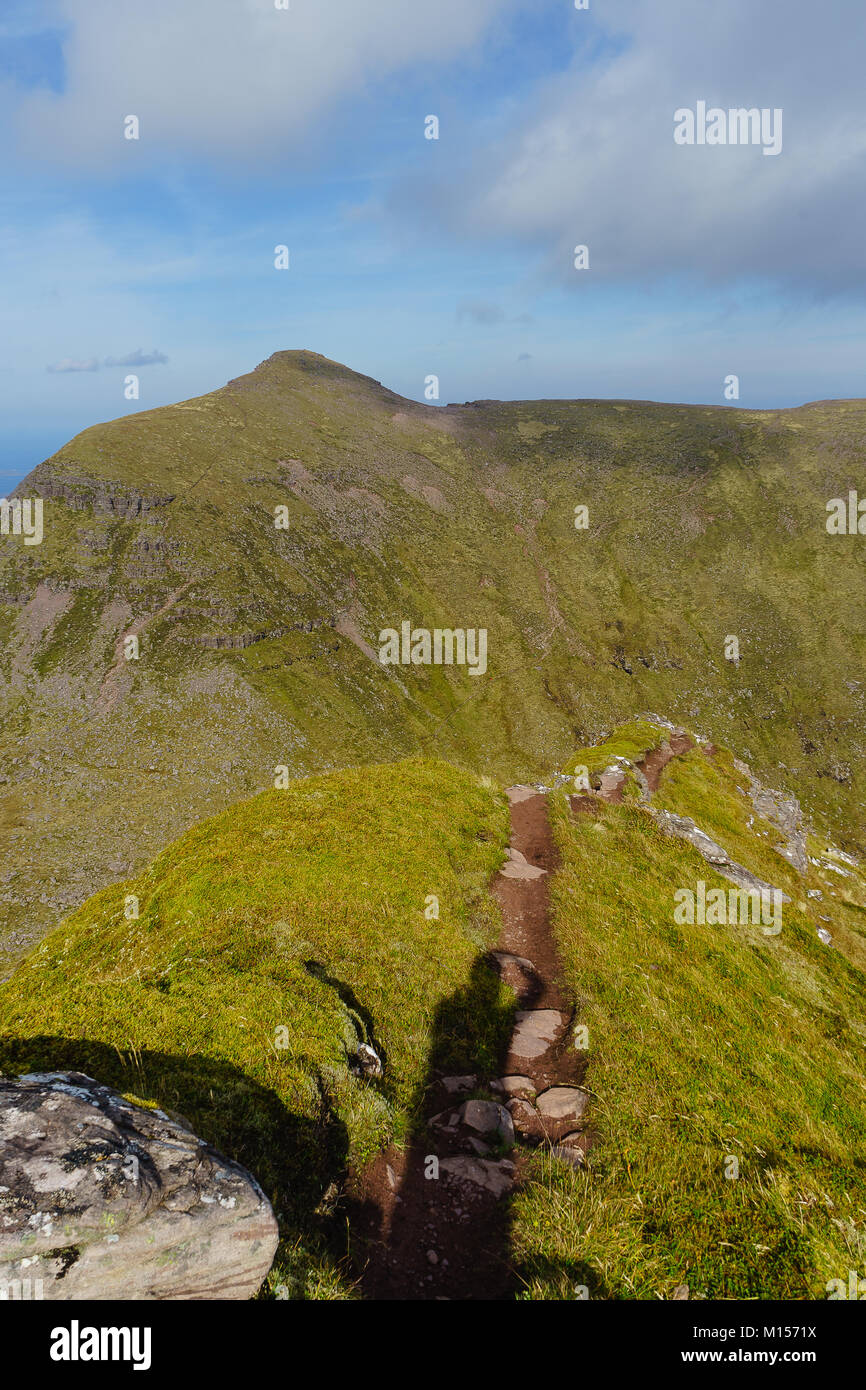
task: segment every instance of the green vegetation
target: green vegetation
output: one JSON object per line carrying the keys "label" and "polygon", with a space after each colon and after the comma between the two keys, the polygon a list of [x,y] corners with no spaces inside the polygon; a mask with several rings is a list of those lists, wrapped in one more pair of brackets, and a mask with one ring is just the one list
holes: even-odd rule
{"label": "green vegetation", "polygon": [[[782,935],[767,938],[758,926],[676,925],[673,892],[698,882],[729,887],[690,846],[663,834],[646,809],[625,803],[574,817],[562,793],[551,798],[555,835],[563,863],[551,886],[556,933],[565,976],[590,1039],[586,1083],[594,1095],[590,1117],[597,1139],[586,1170],[577,1173],[541,1155],[534,1160],[534,1178],[514,1202],[514,1252],[528,1299],[572,1299],[579,1284],[594,1298],[668,1298],[684,1283],[693,1298],[825,1298],[825,1284],[866,1261],[866,1012],[862,975],[840,949],[829,949],[816,938],[817,916],[853,910],[839,900],[806,901],[804,882],[765,840],[758,821],[752,832],[729,754],[695,751],[667,765],[655,802],[692,817],[744,865],[798,896],[784,908]],[[737,1179],[726,1176],[732,1155],[740,1165]]]}
{"label": "green vegetation", "polygon": [[[539,777],[636,711],[650,710],[725,738],[768,784],[795,788],[820,831],[854,852],[866,846],[866,771],[862,538],[827,536],[826,502],[844,493],[861,471],[866,402],[832,402],[782,412],[603,401],[486,402],[441,408],[418,405],[316,354],[286,351],[208,396],[91,427],[37,469],[24,490],[48,489],[43,545],[0,547],[0,751],[5,777],[0,799],[21,787],[32,804],[27,834],[4,836],[4,862],[17,879],[0,890],[12,920],[35,938],[96,888],[138,871],[186,826],[271,784],[276,763],[298,776],[420,752],[440,756],[509,782]],[[382,668],[372,657],[381,630],[406,620],[425,627],[486,627],[490,667],[480,680],[457,668]],[[140,624],[141,657],[112,670],[116,638]],[[0,973],[28,944],[0,942]],[[741,662],[724,660],[726,634],[740,637]],[[577,503],[589,507],[589,530],[573,527]],[[274,527],[276,506],[285,506],[288,530]]]}
{"label": "green vegetation", "polygon": [[[189,831],[137,878],[100,892],[51,934],[0,990],[0,1067],[8,1071],[76,1068],[141,1100],[184,1115],[195,1131],[255,1173],[280,1215],[283,1241],[268,1283],[297,1297],[350,1297],[345,1269],[345,1227],[330,1186],[392,1139],[405,1139],[420,1103],[431,1054],[444,1066],[490,1068],[513,1005],[491,971],[478,972],[478,957],[499,935],[497,909],[485,890],[508,838],[505,800],[489,784],[437,761],[411,760],[387,766],[340,771],[264,793]],[[382,1081],[363,1080],[348,1065],[360,1041],[371,1041],[386,1061]],[[439,920],[425,919],[425,901],[433,893],[439,900]],[[133,894],[140,902],[138,919],[127,918],[125,904]]]}
{"label": "green vegetation", "polygon": [[[411,760],[328,773],[261,794],[193,828],[136,878],[102,891],[66,920],[0,988],[0,1067],[9,1071],[78,1068],[148,1104],[181,1114],[204,1137],[255,1173],[279,1212],[282,1240],[265,1294],[325,1300],[355,1297],[351,1214],[341,1183],[390,1142],[405,1143],[413,1134],[433,1072],[491,1074],[513,1018],[513,998],[480,959],[499,934],[498,912],[488,890],[508,839],[507,807],[491,781],[436,760]],[[549,797],[561,867],[551,881],[552,907],[565,984],[589,1033],[590,1160],[579,1173],[539,1151],[511,1205],[513,1256],[524,1299],[571,1299],[582,1284],[593,1298],[669,1298],[684,1283],[693,1298],[803,1299],[824,1297],[826,1284],[866,1262],[866,1016],[862,969],[866,963],[866,880],[858,867],[823,839],[812,837],[805,879],[778,852],[779,832],[754,814],[746,779],[726,749],[697,747],[668,763],[652,805],[690,816],[739,862],[787,893],[781,936],[765,937],[759,925],[677,925],[674,890],[726,884],[690,846],[661,832],[649,809],[629,801],[574,814],[564,792]],[[597,771],[617,756],[637,759],[666,735],[651,722],[633,721],[575,759]],[[386,1060],[383,1079],[366,1081],[350,1065],[360,1041],[370,1041]],[[424,917],[430,894],[439,898],[439,920]],[[830,949],[816,935],[822,923],[834,939]],[[126,915],[134,895],[140,916]]]}
{"label": "green vegetation", "polygon": [[563,770],[573,774],[578,767],[585,767],[590,778],[622,759],[632,763],[640,761],[647,752],[657,746],[665,732],[647,720],[638,719],[621,725],[609,736],[599,743],[580,749],[566,760]]}
{"label": "green vegetation", "polygon": [[[590,1029],[589,1075],[599,1140],[585,1174],[537,1158],[537,1178],[515,1202],[515,1252],[529,1297],[568,1297],[583,1282],[595,1297],[666,1297],[681,1282],[699,1296],[821,1297],[825,1281],[863,1264],[866,879],[843,853],[866,848],[862,538],[826,535],[826,504],[861,474],[866,402],[829,402],[782,412],[599,401],[484,402],[433,410],[311,353],[279,353],[220,392],[88,429],[33,473],[22,492],[47,494],[44,544],[0,549],[0,977],[59,920],[60,925],[0,989],[0,1066],[75,1066],[187,1117],[199,1132],[255,1171],[280,1212],[284,1238],[272,1281],[306,1297],[348,1297],[344,1219],[333,1187],[345,1169],[410,1131],[431,1064],[485,1072],[511,1004],[477,958],[496,936],[496,915],[485,888],[506,838],[506,807],[492,786],[641,756],[660,735],[634,712],[649,709],[721,738],[769,785],[797,792],[814,827],[805,879],[779,854],[780,834],[757,814],[730,754],[696,749],[667,767],[653,805],[690,816],[738,861],[788,894],[783,933],[673,923],[672,890],[716,877],[691,848],[662,834],[629,778],[625,803],[574,821],[563,794],[551,798],[563,868],[552,886],[566,980]],[[476,680],[459,668],[383,668],[374,657],[381,628],[418,625],[488,629],[488,674]],[[354,1076],[347,1058],[365,1032],[387,1057],[381,1084]],[[118,639],[135,627],[140,658],[124,661]],[[289,768],[290,789],[271,792],[276,766]],[[440,921],[423,918],[426,895],[440,897]],[[739,636],[741,661],[724,660],[727,635]],[[589,507],[589,530],[574,529],[575,505]],[[138,920],[123,915],[127,895],[140,898]],[[739,1178],[725,1178],[726,1155],[739,1158]]]}

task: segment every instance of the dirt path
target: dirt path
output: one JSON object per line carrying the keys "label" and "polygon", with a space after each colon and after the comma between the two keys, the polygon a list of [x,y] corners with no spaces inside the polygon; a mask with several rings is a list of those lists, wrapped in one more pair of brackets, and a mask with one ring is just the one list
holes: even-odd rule
{"label": "dirt path", "polygon": [[658,789],[662,772],[672,759],[685,753],[695,746],[691,737],[684,733],[675,733],[657,748],[650,750],[636,766],[646,779],[650,793],[654,794]]}
{"label": "dirt path", "polygon": [[191,578],[171,594],[163,605],[154,614],[142,616],[121,631],[115,641],[114,660],[104,677],[97,697],[95,709],[99,713],[104,713],[114,708],[120,696],[123,675],[128,666],[125,660],[125,644],[128,637],[140,635],[175,605],[183,595],[196,581]]}
{"label": "dirt path", "polygon": [[[561,971],[550,922],[549,879],[558,866],[545,795],[529,785],[509,788],[511,834],[509,852],[492,888],[501,908],[503,929],[497,949],[477,962],[468,989],[440,1008],[415,1134],[405,1151],[391,1148],[348,1184],[349,1212],[363,1294],[370,1299],[419,1300],[500,1300],[518,1292],[510,1251],[510,1200],[533,1147],[546,1146],[562,1161],[579,1167],[593,1138],[585,1115],[591,1095],[582,1085],[587,1067],[571,1005],[561,986]],[[451,1043],[456,1019],[467,1020],[476,1009],[490,1009],[489,972],[494,969],[515,992],[518,1011],[505,1030],[495,1073],[450,1075],[435,1063],[445,1035]],[[692,739],[679,729],[634,765],[647,800],[656,792],[666,764],[694,747]],[[602,773],[597,791],[568,797],[574,813],[597,815],[602,802],[621,803],[627,770],[615,766]]]}
{"label": "dirt path", "polygon": [[435,1068],[435,1037],[420,1127],[406,1150],[389,1149],[349,1185],[350,1215],[364,1295],[372,1299],[427,1300],[505,1300],[517,1292],[510,1257],[510,1197],[530,1146],[550,1143],[565,1162],[581,1163],[586,1136],[581,1117],[589,1096],[579,1088],[585,1064],[571,1036],[571,1010],[558,984],[559,966],[550,924],[548,882],[557,862],[544,796],[531,787],[510,788],[511,836],[509,853],[493,889],[502,909],[503,931],[497,950],[478,962],[463,1005],[470,1008],[474,989],[481,999],[490,970],[496,970],[517,993],[518,1010],[513,1030],[506,1028],[498,1068],[493,1076],[448,1076]]}

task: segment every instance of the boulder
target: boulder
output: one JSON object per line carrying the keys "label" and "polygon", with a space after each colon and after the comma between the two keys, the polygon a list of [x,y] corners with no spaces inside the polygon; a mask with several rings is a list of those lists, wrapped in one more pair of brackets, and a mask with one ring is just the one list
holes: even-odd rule
{"label": "boulder", "polygon": [[254,1296],[268,1272],[278,1245],[278,1226],[269,1202],[251,1174],[195,1136],[180,1119],[137,1105],[85,1075],[74,1072],[0,1077],[0,1285],[8,1287],[30,1279],[46,1300],[241,1300]]}

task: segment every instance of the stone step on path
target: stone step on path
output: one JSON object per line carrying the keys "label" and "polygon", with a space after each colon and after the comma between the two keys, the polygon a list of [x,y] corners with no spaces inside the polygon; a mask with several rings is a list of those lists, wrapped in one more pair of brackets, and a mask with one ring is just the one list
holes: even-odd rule
{"label": "stone step on path", "polygon": [[[494,1093],[501,1095],[511,1116],[517,1141],[532,1145],[544,1144],[563,1151],[559,1156],[573,1163],[582,1163],[587,1145],[582,1125],[591,1095],[577,1084],[582,1077],[583,1063],[572,1044],[570,1029],[572,1014],[570,1003],[562,998],[558,986],[559,964],[552,937],[545,877],[555,865],[552,839],[547,818],[546,795],[535,788],[518,786],[508,789],[512,823],[511,847],[501,876],[515,882],[499,892],[510,896],[503,904],[504,940],[493,956],[501,978],[514,989],[520,1003],[503,1075],[490,1083]],[[514,924],[528,917],[533,919],[532,951],[520,952],[513,937]],[[543,833],[536,822],[543,817]],[[525,869],[537,870],[531,877]],[[514,893],[523,895],[515,903]]]}
{"label": "stone step on path", "polygon": [[504,878],[532,881],[542,877],[547,871],[542,868],[531,865],[520,851],[509,847],[505,865],[501,868],[500,873]]}
{"label": "stone step on path", "polygon": [[[572,1037],[573,1007],[560,985],[561,971],[550,922],[548,883],[558,866],[547,814],[547,788],[519,784],[507,789],[511,823],[510,846],[492,889],[502,908],[503,935],[490,960],[517,997],[516,1023],[500,1076],[486,1079],[475,1075],[436,1076],[428,1128],[408,1153],[390,1150],[390,1162],[381,1156],[382,1186],[388,1193],[380,1208],[384,1221],[365,1285],[373,1298],[482,1299],[513,1297],[516,1280],[509,1259],[507,1203],[530,1149],[541,1148],[559,1162],[581,1169],[593,1141],[588,1119],[593,1095],[583,1084],[586,1062]],[[650,800],[665,764],[691,747],[690,738],[670,725],[672,738],[632,767],[645,802]],[[574,814],[594,813],[600,802],[622,800],[625,767],[606,768],[597,791],[568,798]],[[442,1183],[426,1182],[424,1170],[432,1154],[437,1158]]]}
{"label": "stone step on path", "polygon": [[568,1026],[568,1021],[565,1015],[554,1009],[538,1009],[517,1012],[516,1025],[509,1048],[509,1059],[513,1058],[523,1062],[538,1058],[548,1051],[551,1046],[562,1038]]}
{"label": "stone step on path", "polygon": [[363,1281],[366,1295],[375,1299],[501,1299],[514,1297],[518,1282],[511,1260],[508,1201],[532,1148],[542,1147],[564,1163],[582,1164],[588,1142],[583,1126],[588,1093],[577,1090],[585,1064],[571,1037],[572,1006],[559,984],[560,969],[550,925],[549,881],[557,866],[545,795],[533,787],[509,788],[512,844],[491,888],[500,903],[503,926],[501,940],[488,959],[516,995],[517,1011],[507,1053],[493,1075],[432,1073],[422,1129],[407,1150],[392,1149],[371,1164],[359,1206],[367,1260]]}
{"label": "stone step on path", "polygon": [[[512,840],[498,878],[509,885],[500,891],[505,937],[490,957],[500,976],[514,991],[520,1004],[502,1075],[483,1084],[478,1078],[443,1077],[442,1091],[449,1096],[471,1089],[485,1090],[501,1098],[501,1103],[474,1099],[432,1117],[431,1128],[454,1148],[473,1151],[448,1155],[439,1166],[459,1181],[505,1196],[510,1190],[518,1169],[511,1157],[492,1157],[490,1145],[546,1146],[553,1155],[575,1167],[583,1164],[589,1141],[582,1125],[591,1094],[573,1082],[581,1064],[570,1039],[571,1008],[544,1006],[562,1003],[551,963],[555,961],[546,896],[549,864],[536,861],[549,855],[552,847],[542,793],[535,787],[515,786],[506,792],[512,809]],[[548,959],[547,972],[517,948],[527,932]],[[535,799],[543,800],[544,835],[539,834],[537,803],[533,822],[520,824],[521,808],[527,812]]]}

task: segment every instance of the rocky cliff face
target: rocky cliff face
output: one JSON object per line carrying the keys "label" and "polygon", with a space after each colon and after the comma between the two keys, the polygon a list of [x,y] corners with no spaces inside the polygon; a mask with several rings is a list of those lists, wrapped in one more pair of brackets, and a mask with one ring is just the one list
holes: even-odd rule
{"label": "rocky cliff face", "polygon": [[175,498],[171,495],[147,498],[133,489],[114,486],[102,479],[77,472],[74,465],[67,464],[62,472],[48,461],[37,467],[14,491],[12,495],[23,498],[36,496],[64,503],[73,510],[84,511],[98,516],[131,520],[145,516],[156,508],[169,505]]}

